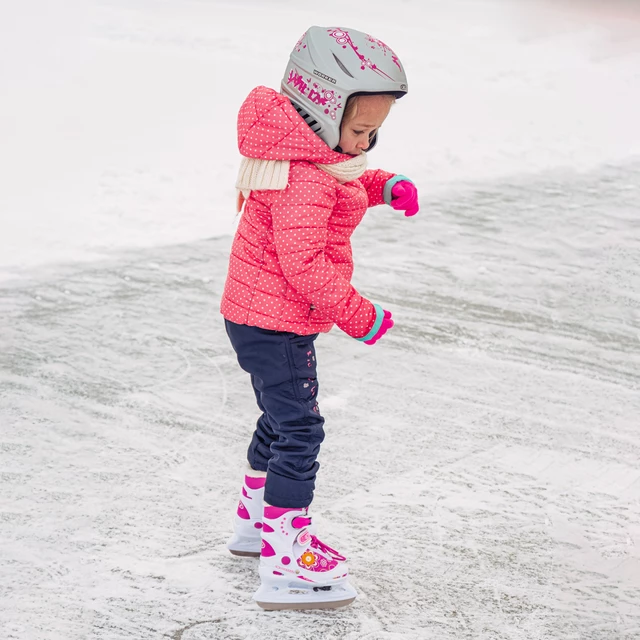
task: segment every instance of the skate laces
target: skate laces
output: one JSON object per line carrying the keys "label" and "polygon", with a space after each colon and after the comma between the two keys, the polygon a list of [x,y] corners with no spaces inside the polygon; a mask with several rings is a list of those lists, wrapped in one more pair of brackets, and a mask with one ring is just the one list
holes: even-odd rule
{"label": "skate laces", "polygon": [[[292,521],[292,525],[294,528],[303,529],[299,539],[302,544],[309,544],[309,546],[340,562],[346,561],[346,557],[338,553],[338,552],[321,541],[315,535],[311,535],[308,529],[312,519],[305,512],[305,516],[297,516]],[[305,539],[303,539],[309,535],[309,539],[305,540]]]}
{"label": "skate laces", "polygon": [[346,557],[343,556],[333,549],[321,541],[314,535],[312,535],[311,538],[310,546],[324,553],[329,555],[335,559],[339,561],[346,561]]}

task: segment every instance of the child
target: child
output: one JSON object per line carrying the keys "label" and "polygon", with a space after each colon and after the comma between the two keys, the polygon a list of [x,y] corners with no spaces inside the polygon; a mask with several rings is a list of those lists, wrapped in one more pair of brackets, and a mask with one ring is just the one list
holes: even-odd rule
{"label": "child", "polygon": [[245,205],[232,247],[228,275],[221,303],[226,329],[241,368],[248,372],[261,413],[248,452],[248,466],[229,550],[236,555],[260,556],[261,586],[254,597],[264,609],[334,608],[351,603],[357,594],[349,582],[345,558],[314,536],[308,508],[312,501],[319,448],[324,436],[324,418],[319,414],[314,341],[320,332],[327,332],[335,325],[359,341],[374,345],[393,325],[390,312],[362,297],[350,283],[353,269],[350,237],[369,207],[386,203],[410,216],[418,212],[416,187],[406,177],[377,170],[366,170],[367,154],[377,143],[379,130],[394,101],[407,93],[407,78],[395,53],[379,40],[356,30],[312,26],[300,39],[291,54],[280,92],[261,86],[254,89],[242,105],[238,119],[238,142],[243,159],[238,180],[240,210]]}

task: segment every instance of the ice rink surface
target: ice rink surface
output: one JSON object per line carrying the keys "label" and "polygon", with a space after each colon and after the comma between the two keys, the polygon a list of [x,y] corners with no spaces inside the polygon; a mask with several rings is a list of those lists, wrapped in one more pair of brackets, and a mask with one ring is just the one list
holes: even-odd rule
{"label": "ice rink surface", "polygon": [[[639,23],[632,3],[611,3],[618,11],[597,14],[598,4],[583,2],[549,16],[547,3],[527,3],[527,13],[508,11],[509,2],[399,3],[408,13],[406,64],[430,71],[434,86],[416,82],[417,103],[398,104],[385,134],[399,141],[424,136],[416,148],[385,140],[371,164],[421,177],[421,214],[410,220],[384,206],[370,211],[354,238],[357,288],[395,313],[396,327],[376,347],[366,347],[336,330],[318,339],[319,404],[327,422],[313,511],[321,539],[347,555],[359,597],[351,608],[330,612],[262,612],[250,598],[258,585],[257,560],[232,557],[225,549],[255,411],[249,382],[230,349],[218,310],[233,226],[233,113],[251,85],[275,80],[237,79],[229,103],[220,100],[220,113],[232,121],[219,136],[198,105],[181,121],[159,100],[146,131],[141,120],[109,120],[119,102],[114,71],[124,72],[127,92],[135,90],[133,67],[147,68],[161,59],[167,75],[186,84],[166,99],[181,109],[199,81],[178,71],[206,67],[220,48],[250,76],[255,70],[235,48],[239,33],[249,52],[266,46],[263,72],[291,46],[268,42],[258,23],[285,30],[334,20],[339,4],[331,3],[318,15],[293,3],[154,2],[92,3],[93,15],[78,14],[83,46],[111,82],[109,105],[61,71],[48,115],[58,117],[80,97],[92,108],[66,123],[73,136],[54,126],[31,164],[16,131],[35,143],[41,124],[12,92],[0,107],[14,117],[2,171],[11,176],[0,196],[0,629],[7,640],[255,640],[276,639],[379,640],[638,640],[640,631],[640,127]],[[13,88],[41,92],[26,74],[4,70]],[[211,137],[228,150],[210,156],[201,149]],[[339,3],[354,27],[361,6]],[[366,18],[382,34],[390,17]],[[92,137],[103,155],[83,156]],[[68,23],[52,13],[54,27],[69,30]],[[452,51],[463,41],[478,55]],[[152,139],[162,131],[170,148]]]}

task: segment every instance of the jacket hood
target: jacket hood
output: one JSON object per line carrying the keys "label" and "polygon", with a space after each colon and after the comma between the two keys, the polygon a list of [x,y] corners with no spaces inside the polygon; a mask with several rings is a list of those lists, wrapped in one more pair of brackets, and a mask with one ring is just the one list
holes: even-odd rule
{"label": "jacket hood", "polygon": [[334,151],[317,135],[311,129],[291,104],[288,98],[268,87],[260,86],[252,90],[241,106],[238,116],[238,145],[241,155],[251,158],[270,160],[301,160],[324,164],[335,164],[353,158],[351,156]]}

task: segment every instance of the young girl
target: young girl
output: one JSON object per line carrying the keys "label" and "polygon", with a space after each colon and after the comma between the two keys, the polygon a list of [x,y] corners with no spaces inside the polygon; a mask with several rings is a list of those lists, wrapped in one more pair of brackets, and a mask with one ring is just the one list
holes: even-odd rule
{"label": "young girl", "polygon": [[228,275],[221,303],[226,329],[241,368],[249,373],[260,414],[248,452],[248,465],[229,549],[235,555],[260,556],[261,586],[254,597],[264,609],[334,608],[351,603],[357,594],[349,582],[345,558],[315,537],[308,508],[312,501],[324,421],[317,403],[318,387],[314,341],[320,333],[329,332],[334,324],[353,338],[374,345],[393,325],[390,312],[362,297],[351,284],[353,266],[350,237],[369,207],[386,203],[410,216],[418,212],[417,189],[409,179],[379,170],[366,170],[367,154],[377,143],[379,130],[394,101],[407,93],[406,74],[396,54],[380,40],[355,30],[313,26],[300,38],[290,57],[280,92],[261,86],[254,89],[242,105],[238,119],[238,143],[243,159],[238,180],[239,210],[245,205],[232,247]]}

